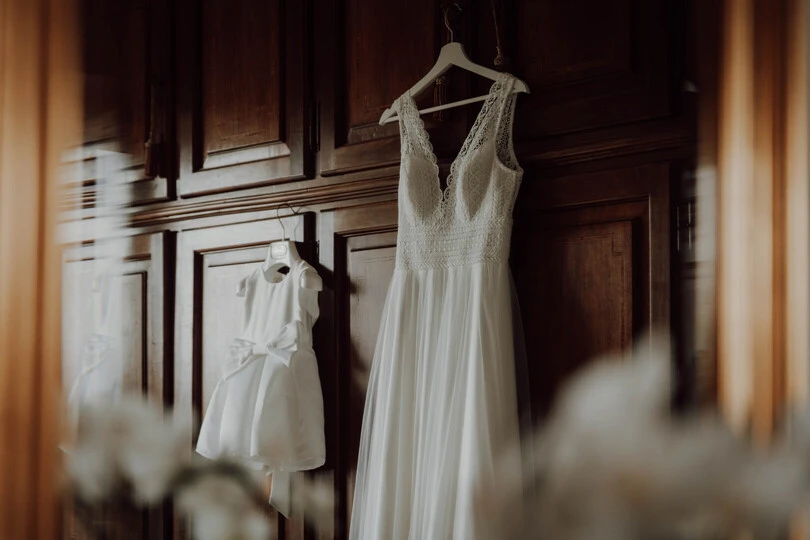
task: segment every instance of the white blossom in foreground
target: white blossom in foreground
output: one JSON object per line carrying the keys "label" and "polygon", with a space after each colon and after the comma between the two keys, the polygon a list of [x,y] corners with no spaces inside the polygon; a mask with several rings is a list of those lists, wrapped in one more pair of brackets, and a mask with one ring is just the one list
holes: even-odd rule
{"label": "white blossom in foreground", "polygon": [[313,477],[303,474],[294,474],[291,489],[291,506],[294,513],[300,515],[317,530],[330,530],[334,525],[335,497],[333,475],[329,474],[318,474]]}
{"label": "white blossom in foreground", "polygon": [[177,498],[177,506],[192,517],[193,534],[194,540],[268,540],[272,538],[269,523],[243,485],[233,478],[222,475],[209,475],[194,481],[183,487]]}
{"label": "white blossom in foreground", "polygon": [[156,502],[163,498],[169,488],[169,484],[188,458],[187,444],[190,439],[191,425],[181,422],[174,416],[167,417],[161,409],[138,398],[125,398],[106,407],[88,407],[83,413],[76,445],[68,450],[66,467],[69,476],[83,499],[94,503],[110,495],[124,484],[131,486],[133,498],[140,503]]}
{"label": "white blossom in foreground", "polygon": [[670,413],[670,354],[667,342],[654,340],[640,344],[630,361],[614,357],[598,361],[573,379],[559,398],[546,426],[538,432],[525,454],[533,457],[522,461],[519,448],[505,454],[491,480],[481,484],[476,495],[481,519],[492,525],[490,538],[551,538],[558,540],[712,539],[729,537],[742,529],[753,531],[757,538],[768,538],[779,532],[808,492],[810,421],[799,422],[792,446],[780,442],[767,452],[756,452],[744,441],[733,436],[720,421],[709,415],[679,419]]}
{"label": "white blossom in foreground", "polygon": [[[194,540],[272,540],[273,536],[270,525],[263,511],[265,502],[259,491],[265,472],[247,468],[237,462],[194,458],[188,448],[192,426],[148,403],[139,396],[132,396],[106,406],[88,406],[81,414],[82,421],[75,444],[65,448],[67,457],[67,472],[81,504],[91,511],[110,500],[136,508],[173,496],[179,510],[190,515]],[[331,474],[299,474],[293,476],[291,491],[292,511],[320,530],[328,530],[334,523],[334,483]]]}

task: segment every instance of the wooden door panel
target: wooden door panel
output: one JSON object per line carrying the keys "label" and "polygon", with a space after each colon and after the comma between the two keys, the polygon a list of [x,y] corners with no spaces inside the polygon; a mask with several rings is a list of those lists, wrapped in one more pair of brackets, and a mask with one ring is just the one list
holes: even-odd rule
{"label": "wooden door panel", "polygon": [[[94,151],[116,151],[127,155],[123,177],[127,188],[126,203],[137,204],[166,200],[172,196],[174,180],[172,146],[172,112],[168,98],[171,93],[168,57],[171,50],[167,5],[165,1],[130,0],[123,2],[105,2],[101,0],[88,0],[83,3],[84,34],[84,154],[92,156]],[[96,176],[81,178],[91,188]]]}
{"label": "wooden door panel", "polygon": [[[394,271],[396,252],[396,233],[383,233],[365,236],[361,239],[351,238],[347,246],[350,301],[350,348],[352,355],[352,369],[360,376],[370,368],[376,344],[379,327],[389,284]],[[351,431],[359,436],[359,429]],[[364,392],[360,397],[360,401],[364,401]]]}
{"label": "wooden door panel", "polygon": [[[157,233],[137,236],[120,242],[109,251],[123,257],[119,264],[93,260],[94,256],[107,249],[102,243],[99,250],[89,246],[67,249],[63,266],[63,380],[65,394],[69,392],[82,368],[82,350],[92,334],[97,331],[110,337],[115,352],[119,353],[122,364],[121,389],[126,394],[142,394],[157,405],[171,403],[171,388],[166,387],[172,376],[172,310],[167,297],[173,293],[173,266],[174,233]],[[96,525],[105,527],[112,538],[145,539],[171,538],[171,515],[162,508],[152,508],[148,512],[131,515],[99,515]],[[109,311],[111,317],[108,324],[101,326],[97,276],[108,267],[112,273],[110,288],[116,301]],[[64,539],[85,537],[68,503],[65,508]]]}
{"label": "wooden door panel", "polygon": [[[203,418],[216,384],[223,374],[223,370],[230,357],[229,348],[234,338],[241,334],[243,320],[244,298],[238,297],[236,293],[240,280],[251,272],[266,257],[266,249],[262,246],[227,253],[228,257],[216,254],[206,257],[202,280],[203,295],[202,305],[197,308],[202,310],[202,336],[201,387],[202,398],[200,411]],[[234,259],[234,255],[239,255],[238,259]]]}
{"label": "wooden door panel", "polygon": [[239,150],[249,146],[274,143],[280,141],[281,85],[281,41],[280,36],[281,6],[279,1],[234,3],[220,0],[209,0],[202,4],[202,46],[201,61],[203,149],[207,159],[218,152]]}
{"label": "wooden door panel", "polygon": [[598,356],[627,352],[637,332],[652,327],[667,327],[669,320],[669,287],[668,166],[654,165],[605,172],[538,180],[525,186],[519,197],[513,240],[511,263],[521,304],[534,410],[540,418],[546,414],[560,388],[577,369]]}
{"label": "wooden door panel", "polygon": [[351,514],[356,466],[358,455],[367,383],[373,360],[381,318],[390,282],[394,272],[396,255],[396,232],[363,235],[349,239],[346,246],[349,301],[348,357],[351,376],[347,407],[348,440],[347,453],[348,474],[346,494],[347,500],[347,520]]}
{"label": "wooden door panel", "polygon": [[[71,249],[66,252],[63,275],[63,380],[69,389],[80,369],[82,349],[92,333],[113,331],[120,344],[124,362],[124,391],[147,394],[152,399],[159,403],[170,397],[170,389],[165,388],[164,381],[167,375],[166,354],[171,344],[167,343],[165,325],[170,314],[165,311],[165,295],[171,291],[170,275],[174,233],[156,233],[137,236],[123,242],[122,248],[116,252],[123,254],[123,261],[110,267],[108,263],[93,261],[95,252],[92,246]],[[119,307],[108,311],[113,315],[112,320],[100,330],[97,287],[93,287],[98,274],[109,267],[113,273],[112,290],[118,291]]]}
{"label": "wooden door panel", "polygon": [[[299,246],[300,254],[306,258],[310,255],[314,235],[312,215],[286,215],[282,214],[283,223],[273,217],[264,217],[244,223],[184,231],[179,233],[177,247],[178,253],[176,298],[178,313],[176,320],[175,409],[182,415],[202,419],[216,383],[221,377],[224,364],[229,358],[229,345],[241,333],[243,321],[244,298],[236,296],[239,281],[265,259],[268,246],[272,241],[288,238],[304,243]],[[266,510],[279,537],[291,539],[303,538],[303,526],[299,518],[285,520],[268,506]],[[189,444],[190,452],[196,442],[196,432]]]}
{"label": "wooden door panel", "polygon": [[321,365],[327,416],[327,468],[334,473],[336,500],[333,528],[317,532],[324,538],[345,538],[348,532],[367,381],[373,357],[382,312],[395,263],[397,215],[396,203],[386,202],[373,205],[342,209],[322,214],[319,222],[320,264],[331,277],[330,284],[333,292],[327,305],[332,308],[321,313],[325,323],[320,336],[318,353]]}
{"label": "wooden door panel", "polygon": [[310,104],[306,84],[306,3],[288,0],[229,2],[225,0],[181,0],[177,3],[181,14],[179,53],[180,63],[180,193],[185,196],[276,183],[303,178],[310,173],[312,127],[305,127],[305,115]]}
{"label": "wooden door panel", "polygon": [[[344,104],[349,128],[348,143],[361,142],[370,135],[369,131],[380,128],[377,123],[382,113],[407,87],[402,85],[421,78],[426,66],[430,67],[434,59],[437,27],[434,12],[435,4],[434,0],[421,0],[417,2],[377,2],[366,0],[347,0],[344,5],[346,25],[345,32],[346,99]],[[397,133],[396,124],[392,130]]]}
{"label": "wooden door panel", "polygon": [[[94,333],[101,331],[98,310],[93,308],[102,293],[93,287],[98,267],[93,260],[68,261],[65,266],[63,286],[63,378],[65,385],[65,393],[69,392],[82,370],[83,352],[85,345]],[[144,334],[146,314],[143,309],[146,297],[146,277],[144,269],[136,268],[113,278],[110,287],[115,290],[120,298],[120,307],[111,309],[111,319],[103,333],[115,340],[114,346],[121,352],[122,370],[120,385],[123,391],[130,393],[141,393],[147,376],[143,369],[145,362]],[[125,327],[132,331],[123,332]]]}
{"label": "wooden door panel", "polygon": [[[433,0],[420,0],[412,2],[379,2],[372,0],[352,0],[338,1],[322,0],[316,10],[316,34],[322,37],[321,47],[316,48],[317,94],[321,109],[320,126],[320,173],[325,176],[398,163],[400,156],[399,128],[397,122],[380,126],[378,122],[381,114],[393,101],[418,80],[433,66],[440,46],[446,40],[439,1]],[[436,122],[429,116],[424,117],[428,129],[436,142],[437,154],[442,158],[458,152],[470,116],[461,114],[448,114],[443,122]],[[450,97],[466,97],[464,80],[451,73]],[[432,93],[428,91],[419,100],[426,105],[433,100]]]}
{"label": "wooden door panel", "polygon": [[522,0],[514,2],[514,40],[516,69],[531,88],[532,94],[520,100],[517,138],[522,141],[558,134],[668,116],[673,113],[671,68],[673,55],[670,29],[674,12],[673,3],[668,0],[619,0],[612,2],[593,0],[576,0],[568,2],[544,2]]}

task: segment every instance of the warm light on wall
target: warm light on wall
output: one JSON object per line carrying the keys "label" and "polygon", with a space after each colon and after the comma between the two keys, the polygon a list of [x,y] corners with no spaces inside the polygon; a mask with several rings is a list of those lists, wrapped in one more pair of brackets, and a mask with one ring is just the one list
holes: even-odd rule
{"label": "warm light on wall", "polygon": [[4,537],[24,539],[57,538],[58,525],[56,490],[59,481],[57,467],[57,417],[60,400],[60,258],[56,245],[56,203],[60,158],[70,141],[77,142],[82,114],[76,44],[74,36],[76,14],[70,0],[4,0],[0,6],[0,465],[0,518]]}
{"label": "warm light on wall", "polygon": [[725,2],[721,16],[724,37],[721,46],[717,116],[717,298],[718,402],[728,421],[739,431],[749,431],[760,442],[766,442],[789,403],[806,400],[808,389],[808,275],[808,244],[810,233],[807,158],[807,94],[804,2],[800,0],[737,0]]}

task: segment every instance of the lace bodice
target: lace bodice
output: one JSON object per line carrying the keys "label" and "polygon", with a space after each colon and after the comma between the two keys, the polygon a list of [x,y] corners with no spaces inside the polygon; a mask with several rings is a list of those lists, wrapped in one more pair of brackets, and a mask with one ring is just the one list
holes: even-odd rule
{"label": "lace bodice", "polygon": [[513,208],[523,171],[517,163],[512,146],[512,128],[516,96],[512,91],[515,78],[504,73],[492,86],[479,114],[450,169],[446,187],[442,190],[436,156],[413,98],[406,92],[394,104],[400,117],[401,159],[399,194],[399,226],[397,252],[397,267],[408,269],[443,268],[485,261],[504,261],[508,260]]}

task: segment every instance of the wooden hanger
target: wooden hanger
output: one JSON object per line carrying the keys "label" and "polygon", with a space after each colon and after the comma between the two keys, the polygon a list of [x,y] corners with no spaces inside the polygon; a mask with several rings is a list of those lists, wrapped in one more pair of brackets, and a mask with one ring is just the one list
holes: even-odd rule
{"label": "wooden hanger", "polygon": [[[436,79],[454,66],[458,67],[492,80],[496,80],[501,76],[500,72],[472,62],[466,54],[462,45],[453,40],[453,32],[449,24],[446,9],[444,15],[444,23],[450,33],[450,42],[443,46],[436,62],[428,73],[406,92],[414,98],[431,86]],[[424,114],[465,105],[486,100],[488,95],[475,97],[427,108],[418,112]],[[400,120],[393,107],[388,107],[380,117],[379,124],[381,125]],[[525,82],[516,78],[512,91],[529,93],[529,89]],[[461,9],[456,2],[454,7]]]}

